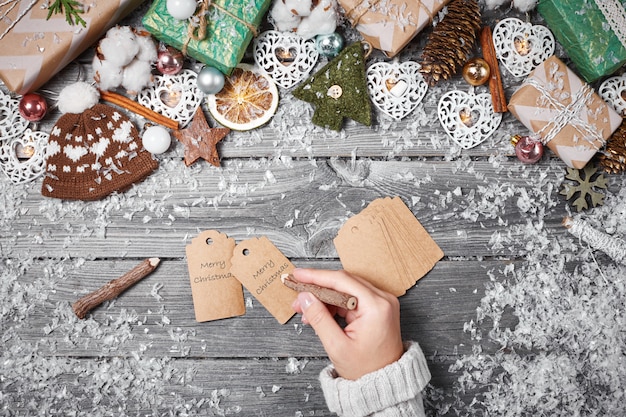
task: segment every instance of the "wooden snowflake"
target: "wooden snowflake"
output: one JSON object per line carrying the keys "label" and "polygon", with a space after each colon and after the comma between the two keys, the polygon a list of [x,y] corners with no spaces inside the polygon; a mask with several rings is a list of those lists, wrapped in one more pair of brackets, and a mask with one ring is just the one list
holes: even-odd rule
{"label": "wooden snowflake", "polygon": [[564,195],[571,205],[575,207],[578,212],[591,206],[595,207],[603,204],[604,194],[598,189],[607,189],[607,180],[602,173],[598,173],[596,168],[588,164],[584,169],[578,170],[571,168],[567,168],[568,174],[564,177],[572,182],[563,182],[563,188],[560,192],[561,195]]}

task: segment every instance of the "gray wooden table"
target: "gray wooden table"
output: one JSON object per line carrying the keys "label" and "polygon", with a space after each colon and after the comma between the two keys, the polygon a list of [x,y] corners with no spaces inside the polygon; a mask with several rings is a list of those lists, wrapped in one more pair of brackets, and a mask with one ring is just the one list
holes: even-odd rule
{"label": "gray wooden table", "polygon": [[[72,415],[76,409],[87,415],[182,415],[329,416],[317,379],[318,372],[329,362],[312,329],[301,325],[297,316],[282,326],[246,291],[247,312],[241,317],[205,323],[195,322],[184,246],[202,230],[216,229],[239,241],[265,235],[297,266],[336,269],[341,267],[332,240],[343,223],[377,197],[400,196],[446,254],[442,261],[401,298],[403,337],[419,341],[427,356],[433,377],[425,396],[429,414],[443,414],[442,405],[454,393],[458,374],[447,369],[459,356],[480,348],[489,355],[502,348],[472,338],[463,326],[474,319],[486,286],[503,279],[506,266],[523,262],[527,242],[513,237],[499,247],[497,238],[530,222],[539,223],[550,234],[566,234],[560,223],[568,211],[566,202],[557,195],[566,166],[550,152],[538,165],[524,166],[513,155],[509,135],[527,131],[508,113],[499,128],[484,144],[463,152],[446,135],[436,117],[437,100],[446,90],[468,88],[460,76],[429,90],[421,107],[399,123],[376,112],[372,128],[349,121],[339,134],[311,126],[311,109],[297,102],[288,91],[282,91],[278,113],[267,126],[248,132],[232,132],[219,146],[222,168],[215,168],[202,160],[187,168],[182,161],[183,147],[178,143],[160,157],[160,169],[128,192],[95,202],[62,202],[40,196],[41,179],[21,187],[0,179],[1,318],[0,409],[4,415]],[[98,307],[84,320],[76,319],[69,304],[118,276],[149,256],[163,259],[159,269],[115,300]],[[51,95],[83,74],[90,74],[91,49],[42,88]],[[420,35],[402,59],[415,58],[426,39]],[[503,73],[508,97],[521,81]],[[49,130],[60,114],[53,110],[39,126]],[[501,327],[515,326],[515,316],[505,313]],[[141,8],[123,23],[136,23],[145,8]],[[459,396],[469,403],[476,392],[465,392]],[[611,177],[611,187],[615,189],[621,177]]]}

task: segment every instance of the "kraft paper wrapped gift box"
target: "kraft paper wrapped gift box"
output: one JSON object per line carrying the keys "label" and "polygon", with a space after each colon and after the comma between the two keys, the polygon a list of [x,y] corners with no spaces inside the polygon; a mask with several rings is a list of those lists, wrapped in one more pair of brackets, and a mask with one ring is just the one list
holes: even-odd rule
{"label": "kraft paper wrapped gift box", "polygon": [[16,6],[11,9],[5,18],[0,20],[0,78],[11,91],[21,94],[36,90],[93,44],[112,26],[141,4],[143,0],[115,0],[99,1],[92,6],[86,6],[85,12],[80,16],[86,21],[86,27],[67,24],[64,13],[54,14],[47,20],[49,1],[45,0],[18,0]]}
{"label": "kraft paper wrapped gift box", "polygon": [[540,0],[536,8],[542,16],[575,65],[575,70],[588,82],[592,82],[604,76],[610,75],[626,63],[626,12],[624,8],[625,0]]}
{"label": "kraft paper wrapped gift box", "polygon": [[345,11],[345,15],[352,24],[374,48],[381,50],[389,57],[395,56],[422,30],[432,21],[434,16],[451,0],[338,0]]}
{"label": "kraft paper wrapped gift box", "polygon": [[534,70],[509,100],[509,109],[512,114],[534,133],[540,136],[542,141],[571,168],[582,169],[620,125],[623,119],[585,83],[561,61],[553,55]]}
{"label": "kraft paper wrapped gift box", "polygon": [[272,0],[214,0],[208,2],[208,13],[206,17],[206,36],[201,40],[193,39],[189,33],[189,21],[178,20],[171,16],[167,10],[166,0],[155,0],[144,17],[142,22],[145,28],[157,38],[163,42],[185,52],[194,59],[216,68],[228,75],[238,65],[270,5]]}

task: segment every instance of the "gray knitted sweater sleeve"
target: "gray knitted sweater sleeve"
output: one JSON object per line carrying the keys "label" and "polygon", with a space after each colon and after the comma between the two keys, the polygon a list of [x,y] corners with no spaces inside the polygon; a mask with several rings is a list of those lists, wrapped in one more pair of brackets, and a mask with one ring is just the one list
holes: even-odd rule
{"label": "gray knitted sweater sleeve", "polygon": [[405,353],[399,360],[379,370],[366,375],[355,381],[339,378],[331,364],[320,373],[321,386],[329,409],[339,416],[354,417],[418,417],[425,416],[421,393],[431,378],[423,352],[417,342],[406,342],[405,347]]}

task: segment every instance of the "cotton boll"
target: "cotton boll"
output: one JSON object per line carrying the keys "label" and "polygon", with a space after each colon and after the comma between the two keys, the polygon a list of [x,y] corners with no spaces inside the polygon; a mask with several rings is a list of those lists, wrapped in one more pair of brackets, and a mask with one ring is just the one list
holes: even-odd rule
{"label": "cotton boll", "polygon": [[535,8],[537,4],[537,0],[513,0],[513,6],[522,12],[528,12]]}
{"label": "cotton boll", "polygon": [[136,95],[146,86],[152,81],[151,66],[150,62],[135,60],[125,67],[123,71],[123,78],[122,85],[130,95]]}
{"label": "cotton boll", "polygon": [[[301,17],[310,16],[313,6],[311,0],[282,0],[288,10],[289,10],[294,14]],[[280,0],[277,2],[281,2]]]}
{"label": "cotton boll", "polygon": [[137,34],[136,37],[137,43],[139,47],[139,51],[136,56],[136,59],[147,62],[155,62],[157,59],[157,49],[155,43],[149,34],[144,35],[142,34]]}
{"label": "cotton boll", "polygon": [[308,17],[304,17],[298,27],[297,34],[307,39],[311,38],[318,35],[327,35],[335,32],[337,21],[336,4],[335,0],[322,0],[313,10]]}
{"label": "cotton boll", "polygon": [[98,52],[105,60],[109,61],[118,66],[122,67],[129,64],[139,51],[140,47],[136,40],[136,36],[130,27],[126,26],[117,26],[110,29],[107,33],[106,37],[101,40],[98,46]]}
{"label": "cotton boll", "polygon": [[270,12],[270,19],[275,27],[276,30],[281,31],[295,31],[302,18],[293,14],[289,9],[282,1],[278,0],[274,4]]}
{"label": "cotton boll", "polygon": [[109,61],[101,59],[96,55],[93,61],[94,80],[98,83],[100,89],[105,91],[114,89],[121,85],[123,78],[123,71],[122,67],[115,65]]}

